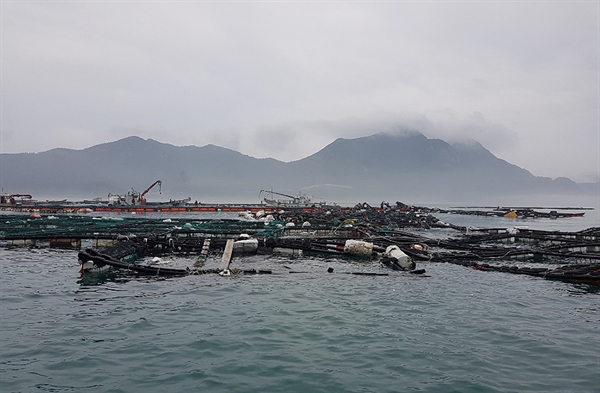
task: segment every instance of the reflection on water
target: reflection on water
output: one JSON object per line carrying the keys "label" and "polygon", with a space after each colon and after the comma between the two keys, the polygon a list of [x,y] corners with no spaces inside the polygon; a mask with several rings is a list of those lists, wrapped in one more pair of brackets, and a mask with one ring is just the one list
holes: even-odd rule
{"label": "reflection on water", "polygon": [[118,270],[111,270],[113,269],[102,272],[85,273],[81,275],[77,282],[80,286],[97,286],[102,285],[108,282],[117,283],[125,283],[131,280],[134,276],[130,273]]}
{"label": "reflection on water", "polygon": [[596,294],[600,295],[600,286],[585,284],[572,284],[571,286],[565,287],[565,289],[569,294],[570,295],[581,295]]}

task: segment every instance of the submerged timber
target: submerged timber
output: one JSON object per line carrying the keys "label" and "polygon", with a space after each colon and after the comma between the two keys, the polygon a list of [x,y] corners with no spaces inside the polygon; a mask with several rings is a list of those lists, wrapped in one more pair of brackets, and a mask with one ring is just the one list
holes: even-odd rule
{"label": "submerged timber", "polygon": [[[4,215],[0,230],[0,245],[7,247],[20,246],[40,247],[44,245],[78,249],[82,274],[117,269],[152,275],[179,276],[214,273],[223,276],[239,274],[271,274],[282,273],[263,269],[243,269],[230,266],[236,255],[277,253],[291,257],[310,253],[377,263],[378,269],[371,272],[351,272],[366,275],[387,275],[403,272],[425,276],[424,266],[431,263],[453,263],[477,270],[526,275],[546,279],[600,286],[600,227],[574,232],[540,231],[523,228],[468,228],[444,223],[435,217],[435,213],[451,213],[451,211],[383,202],[376,208],[364,203],[352,207],[328,206],[280,209],[269,209],[259,204],[254,211],[241,204],[238,219],[183,218],[163,219],[143,216],[109,217],[91,217],[87,215]],[[174,268],[160,264],[160,258],[170,255],[182,255],[193,259],[189,266]],[[429,229],[442,229],[448,233],[443,237],[427,235]],[[211,269],[207,261],[221,255],[221,263]],[[300,273],[294,270],[283,270],[284,273]]]}

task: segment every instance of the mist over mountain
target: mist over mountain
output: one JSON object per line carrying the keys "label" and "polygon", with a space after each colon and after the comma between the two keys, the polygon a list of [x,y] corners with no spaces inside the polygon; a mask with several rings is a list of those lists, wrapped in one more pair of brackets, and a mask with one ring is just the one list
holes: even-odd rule
{"label": "mist over mountain", "polygon": [[40,153],[0,154],[0,185],[4,192],[32,194],[36,199],[90,199],[96,197],[106,198],[108,193],[125,194],[133,188],[141,192],[157,180],[162,180],[162,196],[155,189],[147,195],[149,201],[188,198],[202,202],[257,202],[260,189],[270,189],[289,194],[303,193],[342,203],[393,201],[435,201],[439,202],[482,201],[496,198],[532,195],[594,195],[598,190],[598,184],[580,184],[565,178],[553,179],[535,176],[526,170],[496,157],[479,143],[450,144],[438,139],[430,139],[419,133],[391,135],[380,133],[356,139],[338,139],[311,156],[288,163],[272,159],[257,159],[232,150],[213,145],[180,147],[134,136],[80,150],[55,149]]}

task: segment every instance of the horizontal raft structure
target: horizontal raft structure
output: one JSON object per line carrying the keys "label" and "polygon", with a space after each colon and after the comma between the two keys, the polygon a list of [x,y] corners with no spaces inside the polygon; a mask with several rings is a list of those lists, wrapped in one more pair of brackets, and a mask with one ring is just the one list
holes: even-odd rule
{"label": "horizontal raft structure", "polygon": [[[425,271],[415,267],[415,263],[451,263],[479,270],[528,275],[553,280],[600,285],[600,227],[574,232],[566,232],[494,228],[466,228],[441,222],[432,214],[445,211],[396,203],[395,207],[384,203],[376,208],[364,203],[351,208],[329,206],[312,209],[288,209],[275,212],[244,210],[238,219],[176,218],[161,219],[140,216],[108,217],[92,217],[88,215],[49,215],[45,216],[3,215],[0,224],[0,245],[6,247],[22,246],[41,247],[45,246],[78,249],[82,268],[91,263],[95,269],[109,267],[156,275],[175,276],[214,273],[222,275],[237,274],[270,274],[271,270],[230,268],[231,257],[240,253],[281,253],[293,257],[305,252],[380,261],[383,265],[395,270],[404,270],[419,274]],[[139,263],[144,257],[158,257],[166,255],[198,256],[196,263],[184,269],[176,269]],[[391,247],[396,247],[415,262],[411,265],[403,265],[383,256]],[[203,262],[209,254],[223,254],[222,264],[216,269],[203,269]],[[428,237],[426,229],[442,228],[443,236]],[[354,272],[365,275],[384,275],[388,273]]]}
{"label": "horizontal raft structure", "polygon": [[[228,213],[258,212],[279,213],[283,206],[272,206],[261,203],[240,204],[185,202],[178,201],[162,202],[144,202],[144,204],[124,205],[110,203],[106,201],[102,202],[89,201],[71,202],[66,200],[58,201],[39,201],[23,199],[17,202],[9,203],[0,203],[0,211],[19,213],[48,214],[81,214],[97,212],[104,213],[131,213],[135,214],[160,213],[213,213],[217,212]],[[592,208],[578,207],[565,207],[561,208],[547,207],[468,207],[445,209],[420,207],[421,210],[431,213],[440,213],[496,217],[527,218],[556,218],[579,217],[583,216],[586,210],[593,210]],[[375,209],[367,203],[360,203],[353,208],[334,205],[315,204],[308,206],[284,206],[284,210],[308,213],[326,210],[333,208],[348,212],[360,208]],[[380,211],[388,211],[393,208],[408,211],[415,207],[398,202],[393,207],[387,202],[383,201],[375,210]]]}
{"label": "horizontal raft structure", "polygon": [[[215,213],[219,212],[224,213],[230,213],[255,212],[264,211],[268,213],[280,211],[281,207],[262,204],[224,204],[194,203],[176,204],[165,202],[157,203],[149,202],[143,205],[116,205],[104,203],[66,202],[67,201],[53,202],[36,202],[24,201],[20,203],[6,203],[0,204],[0,211],[7,212],[22,213],[55,214],[83,214],[96,212],[103,213],[133,213],[137,214],[156,213]],[[287,210],[310,211],[317,207],[313,207],[308,206],[298,207],[286,207]]]}

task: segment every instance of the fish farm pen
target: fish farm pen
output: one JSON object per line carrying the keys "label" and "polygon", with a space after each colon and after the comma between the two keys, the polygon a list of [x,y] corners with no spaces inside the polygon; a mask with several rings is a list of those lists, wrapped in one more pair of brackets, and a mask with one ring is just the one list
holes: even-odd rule
{"label": "fish farm pen", "polygon": [[[312,253],[356,260],[379,261],[386,270],[351,272],[366,275],[389,275],[393,270],[426,276],[422,266],[431,263],[453,263],[473,269],[534,276],[539,278],[600,286],[600,227],[573,232],[533,230],[524,228],[474,228],[457,226],[443,222],[435,217],[435,213],[490,215],[490,211],[466,210],[448,211],[406,205],[398,202],[393,206],[383,202],[378,208],[364,203],[348,209],[335,206],[321,206],[311,209],[288,209],[273,213],[259,212],[242,213],[236,218],[129,216],[52,215],[2,214],[0,224],[0,247],[53,247],[79,250],[78,257],[82,274],[93,274],[110,269],[122,269],[143,274],[166,276],[181,276],[213,273],[225,276],[240,274],[273,274],[271,269],[238,269],[232,267],[232,257],[243,254],[267,255],[273,253],[294,257]],[[160,263],[161,257],[177,255],[193,259],[189,265],[181,268],[168,267]],[[209,256],[221,258],[219,267],[205,269],[205,262]],[[531,215],[553,218],[569,217],[561,213],[525,212]],[[445,235],[440,235],[428,229],[442,229]]]}

